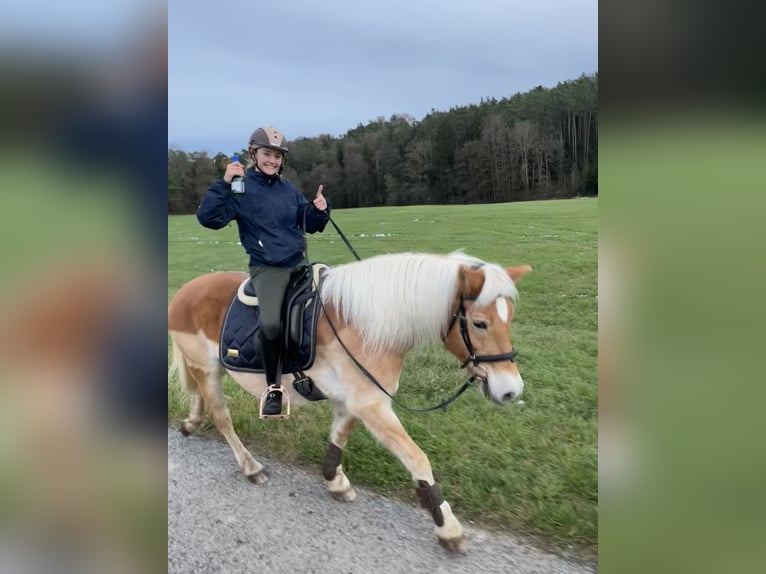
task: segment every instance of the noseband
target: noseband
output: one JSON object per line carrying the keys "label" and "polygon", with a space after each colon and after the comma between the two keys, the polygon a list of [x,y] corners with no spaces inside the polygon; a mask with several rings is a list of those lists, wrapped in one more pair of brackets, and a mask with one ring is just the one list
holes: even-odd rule
{"label": "noseband", "polygon": [[460,333],[469,355],[469,357],[461,364],[461,368],[465,367],[470,363],[477,367],[480,363],[507,361],[514,362],[517,354],[513,348],[510,352],[493,355],[476,355],[468,330],[464,302],[467,299],[461,294],[458,308],[451,319],[444,336],[444,340],[446,340],[455,323],[459,322]]}

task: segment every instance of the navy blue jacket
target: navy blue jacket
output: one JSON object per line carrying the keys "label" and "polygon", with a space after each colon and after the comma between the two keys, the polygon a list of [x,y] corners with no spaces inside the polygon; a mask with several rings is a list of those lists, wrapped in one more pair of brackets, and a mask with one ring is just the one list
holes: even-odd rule
{"label": "navy blue jacket", "polygon": [[329,220],[330,204],[329,199],[326,212],[319,211],[306,199],[290,181],[276,176],[272,176],[247,168],[245,176],[245,195],[232,196],[230,184],[221,179],[215,181],[208,190],[197,212],[198,221],[204,226],[213,229],[221,229],[233,220],[237,221],[241,243],[250,257],[250,266],[295,267],[304,259],[304,215],[306,233],[322,232]]}

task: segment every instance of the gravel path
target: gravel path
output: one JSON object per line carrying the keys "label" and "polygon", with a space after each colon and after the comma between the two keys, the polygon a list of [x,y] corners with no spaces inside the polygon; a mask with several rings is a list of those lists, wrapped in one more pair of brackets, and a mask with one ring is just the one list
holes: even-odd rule
{"label": "gravel path", "polygon": [[597,572],[595,567],[571,562],[539,550],[511,537],[503,537],[464,525],[469,544],[466,555],[452,555],[439,546],[433,533],[433,522],[424,510],[387,499],[357,487],[359,495],[354,503],[337,503],[326,493],[321,471],[311,473],[255,454],[267,468],[271,478],[267,485],[259,486],[249,483],[239,469],[231,451],[224,442],[208,438],[186,437],[168,428],[168,574],[292,573],[339,574],[531,573],[576,574]]}

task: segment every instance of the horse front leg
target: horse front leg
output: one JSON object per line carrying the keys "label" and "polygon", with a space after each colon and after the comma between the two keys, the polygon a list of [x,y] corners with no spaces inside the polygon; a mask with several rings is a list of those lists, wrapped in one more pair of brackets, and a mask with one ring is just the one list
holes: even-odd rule
{"label": "horse front leg", "polygon": [[416,490],[420,503],[430,512],[436,526],[435,532],[440,544],[450,551],[462,553],[468,548],[461,524],[454,515],[448,502],[444,500],[434,479],[430,463],[426,455],[409,436],[392,410],[389,404],[377,404],[365,409],[359,417],[374,436],[391,452],[395,455],[410,472],[413,479],[418,485]]}
{"label": "horse front leg", "polygon": [[351,485],[343,470],[341,460],[342,450],[346,444],[356,419],[348,413],[344,405],[334,404],[333,410],[334,416],[330,434],[330,439],[323,466],[323,474],[327,484],[327,488],[331,495],[337,500],[345,502],[350,502],[356,499],[357,493]]}

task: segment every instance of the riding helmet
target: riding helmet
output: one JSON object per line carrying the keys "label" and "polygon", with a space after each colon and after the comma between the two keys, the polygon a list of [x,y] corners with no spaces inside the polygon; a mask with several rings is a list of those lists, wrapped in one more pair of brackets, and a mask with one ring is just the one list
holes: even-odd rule
{"label": "riding helmet", "polygon": [[280,151],[287,155],[288,149],[286,146],[286,140],[283,133],[271,126],[264,126],[256,129],[249,138],[249,148],[256,149],[260,147],[264,147]]}

